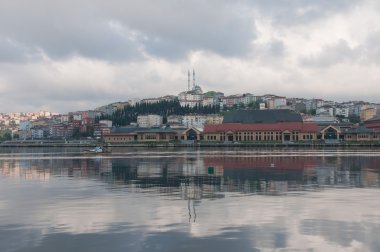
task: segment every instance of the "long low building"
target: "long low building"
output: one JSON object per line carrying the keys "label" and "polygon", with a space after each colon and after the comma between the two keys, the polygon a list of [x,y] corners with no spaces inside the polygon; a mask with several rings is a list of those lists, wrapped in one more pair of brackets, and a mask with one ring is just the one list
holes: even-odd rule
{"label": "long low building", "polygon": [[218,125],[206,125],[204,129],[204,139],[210,141],[280,141],[284,142],[289,141],[316,140],[317,138],[317,125],[313,123],[286,122],[284,123],[263,123],[265,124],[257,123],[250,124],[232,123],[225,123]]}
{"label": "long low building", "polygon": [[121,127],[119,128],[114,128],[110,133],[103,135],[103,140],[107,143],[117,143],[140,142],[158,142],[183,141],[196,141],[203,140],[203,136],[202,131],[196,128],[149,128],[127,127]]}
{"label": "long low building", "polygon": [[234,111],[226,114],[223,123],[218,125],[206,125],[204,129],[204,140],[209,141],[220,141],[224,142],[229,141],[279,141],[283,142],[317,140],[318,128],[315,123],[304,123],[300,114],[289,110],[244,110],[242,111]]}

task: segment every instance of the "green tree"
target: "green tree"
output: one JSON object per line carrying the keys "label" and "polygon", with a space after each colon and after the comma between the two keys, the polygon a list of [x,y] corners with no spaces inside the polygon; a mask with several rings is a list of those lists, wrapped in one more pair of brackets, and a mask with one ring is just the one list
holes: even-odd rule
{"label": "green tree", "polygon": [[137,121],[137,116],[147,114],[157,114],[162,116],[166,120],[167,116],[172,115],[183,115],[191,113],[204,114],[216,114],[220,112],[220,105],[208,106],[197,105],[191,108],[189,105],[181,106],[178,100],[172,101],[161,101],[157,103],[151,104],[143,103],[139,103],[134,106],[127,106],[122,109],[118,109],[111,115],[104,115],[97,119],[102,120],[104,119],[111,120],[115,126],[121,126],[129,124]]}
{"label": "green tree", "polygon": [[10,131],[8,130],[3,130],[5,131],[0,131],[0,141],[7,141],[12,140],[12,135]]}

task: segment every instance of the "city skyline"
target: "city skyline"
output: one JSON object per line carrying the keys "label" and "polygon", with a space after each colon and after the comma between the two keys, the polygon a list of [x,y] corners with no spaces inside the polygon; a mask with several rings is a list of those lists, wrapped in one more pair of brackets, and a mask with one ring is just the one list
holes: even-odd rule
{"label": "city skyline", "polygon": [[380,95],[380,3],[371,0],[357,1],[272,1],[162,1],[158,2],[142,1],[75,1],[53,2],[44,0],[30,1],[2,1],[0,11],[0,112],[33,111],[45,110],[62,113],[71,111],[92,109],[110,103],[135,98],[160,97],[168,94],[177,95],[188,88],[188,70],[196,69],[196,84],[201,86],[204,91],[220,91],[228,95],[239,93],[250,93],[260,95],[271,93],[288,97],[318,98],[340,102],[354,100],[377,102]]}

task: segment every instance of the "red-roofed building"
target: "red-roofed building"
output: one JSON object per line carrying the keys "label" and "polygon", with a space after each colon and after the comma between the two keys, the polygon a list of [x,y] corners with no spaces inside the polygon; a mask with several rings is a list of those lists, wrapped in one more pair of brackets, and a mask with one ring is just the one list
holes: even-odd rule
{"label": "red-roofed building", "polygon": [[224,142],[228,141],[265,142],[271,142],[275,141],[279,142],[302,141],[308,141],[317,139],[318,128],[316,123],[304,123],[300,114],[290,110],[241,110],[239,111],[232,111],[225,113],[223,123],[218,125],[206,125],[204,128],[204,140],[209,141],[217,141]]}
{"label": "red-roofed building", "polygon": [[379,116],[372,118],[364,122],[365,127],[369,129],[378,130],[380,130],[380,116]]}
{"label": "red-roofed building", "polygon": [[211,141],[287,141],[298,141],[317,140],[318,125],[314,123],[294,122],[276,122],[274,123],[225,123],[217,125],[205,125],[204,130],[204,140]]}

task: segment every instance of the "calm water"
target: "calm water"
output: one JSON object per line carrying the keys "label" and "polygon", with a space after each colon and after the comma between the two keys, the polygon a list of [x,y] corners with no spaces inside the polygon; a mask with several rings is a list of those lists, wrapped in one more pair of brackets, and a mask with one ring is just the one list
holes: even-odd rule
{"label": "calm water", "polygon": [[114,149],[110,156],[82,156],[79,149],[26,149],[0,149],[0,251],[186,251],[380,251],[380,150],[355,150],[223,149]]}

